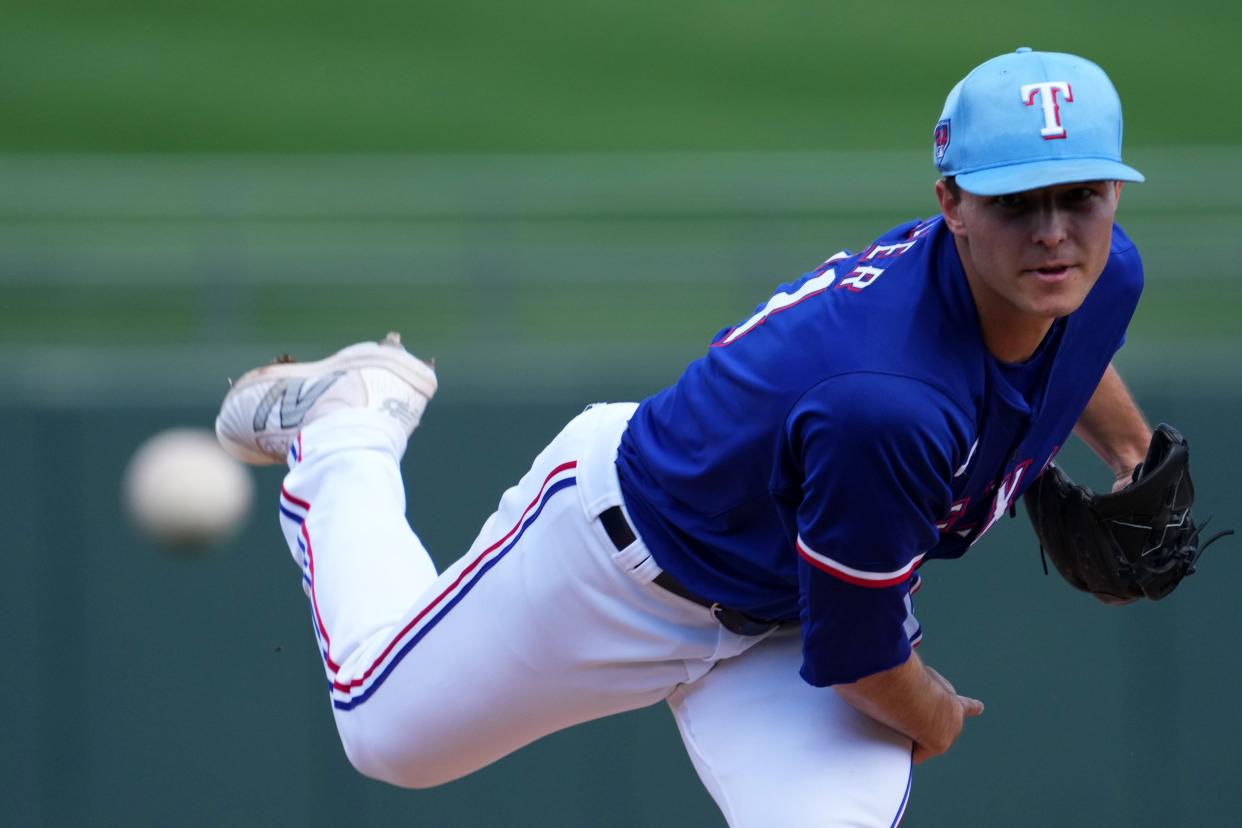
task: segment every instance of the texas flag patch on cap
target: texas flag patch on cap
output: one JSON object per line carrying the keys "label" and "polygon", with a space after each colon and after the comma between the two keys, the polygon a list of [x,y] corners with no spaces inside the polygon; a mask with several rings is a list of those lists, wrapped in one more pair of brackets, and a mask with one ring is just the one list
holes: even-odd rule
{"label": "texas flag patch on cap", "polygon": [[937,167],[941,166],[950,141],[950,119],[945,118],[939,121],[934,130],[934,160]]}

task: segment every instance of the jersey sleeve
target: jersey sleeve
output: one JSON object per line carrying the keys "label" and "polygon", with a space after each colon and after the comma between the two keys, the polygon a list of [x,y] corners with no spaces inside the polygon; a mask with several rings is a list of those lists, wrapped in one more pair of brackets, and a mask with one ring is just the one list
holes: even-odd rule
{"label": "jersey sleeve", "polygon": [[790,449],[802,473],[801,500],[797,513],[800,601],[804,646],[803,678],[817,686],[849,682],[900,664],[909,657],[909,609],[906,601],[912,578],[925,553],[939,542],[938,524],[951,508],[953,470],[964,461],[972,425],[961,410],[939,390],[921,381],[898,376],[861,373],[827,379],[799,402],[788,422]]}

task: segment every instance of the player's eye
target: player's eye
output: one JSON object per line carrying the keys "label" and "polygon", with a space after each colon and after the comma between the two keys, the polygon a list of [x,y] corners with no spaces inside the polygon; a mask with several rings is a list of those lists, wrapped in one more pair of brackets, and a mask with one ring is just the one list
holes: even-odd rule
{"label": "player's eye", "polygon": [[1095,188],[1087,186],[1071,188],[1061,195],[1060,201],[1065,207],[1072,208],[1086,208],[1091,206],[1101,197],[1101,193]]}
{"label": "player's eye", "polygon": [[1020,194],[1006,194],[995,197],[993,202],[998,206],[1008,209],[1017,209],[1023,207],[1027,200]]}

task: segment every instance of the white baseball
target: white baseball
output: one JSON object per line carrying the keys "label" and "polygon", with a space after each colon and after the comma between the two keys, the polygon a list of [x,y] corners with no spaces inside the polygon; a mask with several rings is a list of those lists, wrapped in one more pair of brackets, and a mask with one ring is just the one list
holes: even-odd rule
{"label": "white baseball", "polygon": [[248,470],[222,450],[213,432],[198,429],[174,428],[155,434],[136,450],[124,473],[123,496],[128,513],[139,529],[155,541],[173,547],[194,548],[224,540],[240,528],[249,511],[253,493],[253,484]]}

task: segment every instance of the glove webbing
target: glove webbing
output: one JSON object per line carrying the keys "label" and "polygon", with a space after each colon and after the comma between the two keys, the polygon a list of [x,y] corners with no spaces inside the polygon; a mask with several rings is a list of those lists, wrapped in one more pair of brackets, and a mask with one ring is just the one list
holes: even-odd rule
{"label": "glove webbing", "polygon": [[[1198,554],[1194,554],[1195,550],[1195,545],[1200,535],[1207,526],[1213,516],[1209,516],[1190,536],[1184,544],[1178,548],[1170,560],[1170,565],[1157,571],[1163,572],[1169,570],[1175,561],[1193,557],[1189,564],[1186,574],[1193,574],[1196,570],[1194,565],[1207,547],[1223,537],[1234,535],[1236,530],[1231,529],[1221,530],[1204,542],[1197,550]],[[1042,543],[1039,543],[1039,552],[1044,576],[1050,575],[1047,567],[1045,550]],[[1119,564],[1129,571],[1134,571],[1127,560],[1120,553],[1117,557]]]}

